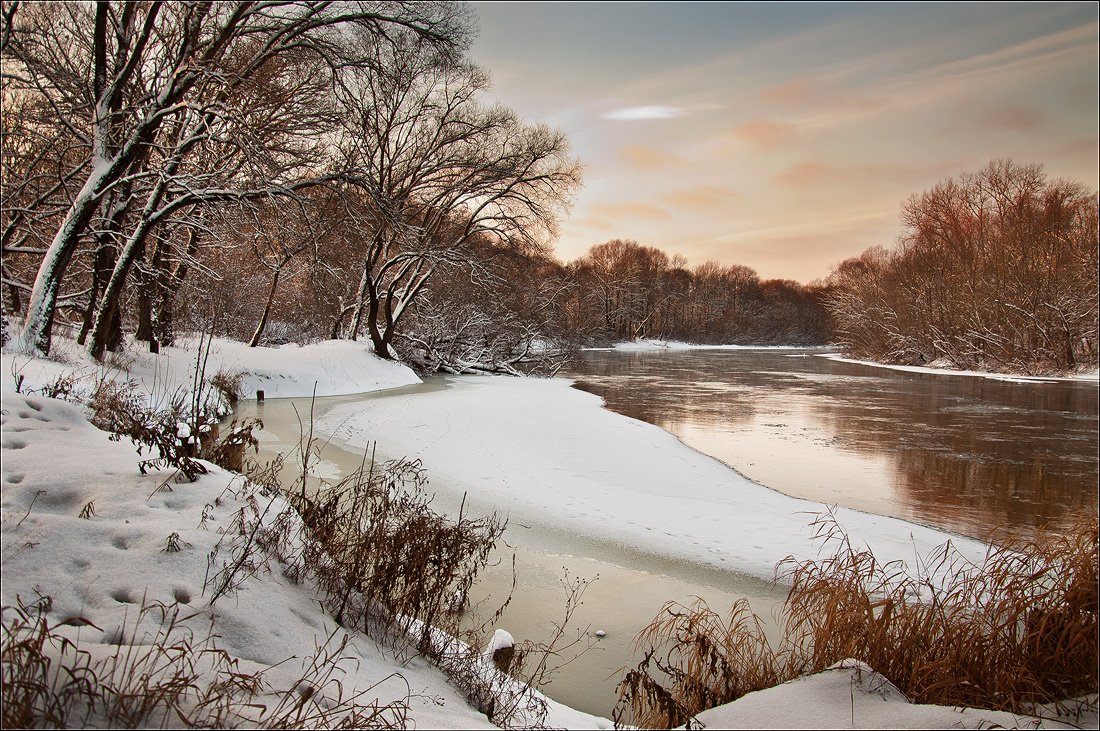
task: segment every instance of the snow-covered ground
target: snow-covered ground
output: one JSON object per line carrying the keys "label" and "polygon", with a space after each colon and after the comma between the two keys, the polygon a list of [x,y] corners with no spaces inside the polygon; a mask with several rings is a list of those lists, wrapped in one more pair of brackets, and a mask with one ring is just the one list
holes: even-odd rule
{"label": "snow-covered ground", "polygon": [[[985,371],[961,370],[943,367],[894,365],[848,358],[834,352],[825,352],[816,355],[836,361],[909,372],[939,375],[950,375],[987,378],[997,380],[1024,383],[1034,383],[1083,380],[1088,381],[1100,381],[1100,370],[1093,369],[1062,377],[1050,376],[1025,376]],[[804,346],[757,346],[696,344],[655,339],[640,339],[615,343],[611,348],[594,348],[594,350],[615,350],[631,352],[674,351],[697,350],[760,350],[805,349]],[[813,349],[829,349],[825,346]]]}
{"label": "snow-covered ground", "polygon": [[[701,350],[779,350],[797,348],[801,349],[806,346],[772,345],[703,344],[699,344],[653,339],[637,339],[639,340],[619,342],[607,349],[642,352],[667,350],[668,351]],[[601,350],[599,347],[593,350]]]}
{"label": "snow-covered ground", "polygon": [[[264,668],[271,688],[291,687],[316,648],[344,632],[322,611],[308,585],[292,583],[278,571],[260,572],[211,608],[203,592],[209,553],[249,498],[240,477],[216,468],[193,483],[160,490],[167,473],[140,474],[133,445],[112,440],[89,424],[81,406],[27,393],[70,373],[91,381],[104,371],[70,349],[65,363],[2,354],[2,589],[4,606],[50,596],[49,619],[64,633],[93,647],[108,642],[133,623],[142,601],[182,607],[198,636],[211,618],[219,644],[246,672]],[[659,429],[603,410],[596,397],[573,390],[562,380],[466,378],[449,391],[373,400],[369,409],[326,416],[320,425],[353,440],[381,438],[387,451],[423,456],[427,469],[506,507],[514,515],[534,515],[572,530],[589,531],[671,556],[766,575],[778,557],[816,555],[806,525],[815,506],[787,498],[746,480],[714,460],[695,453]],[[893,695],[884,699],[861,679],[829,672],[753,695],[710,713],[710,725],[767,727],[860,726],[917,727],[1015,725],[1015,720],[999,714],[910,705]],[[206,371],[242,369],[246,394],[262,388],[269,397],[331,395],[407,385],[419,379],[405,367],[376,359],[363,344],[335,343],[268,349],[215,340]],[[366,690],[366,699],[409,702],[409,722],[420,728],[476,728],[490,725],[437,671],[421,660],[400,661],[354,632],[339,664],[344,698]],[[189,386],[196,352],[184,348],[126,356],[108,374],[155,394]],[[841,510],[842,522],[856,540],[868,542],[881,557],[908,557],[947,538],[942,533],[896,521]],[[569,728],[607,727],[608,722],[553,703],[548,723]],[[961,548],[976,555],[980,547],[964,540]]]}
{"label": "snow-covered ground", "polygon": [[[662,555],[770,579],[778,562],[791,555],[800,560],[819,558],[821,546],[812,539],[811,521],[827,506],[790,497],[752,482],[717,460],[693,450],[659,427],[603,409],[600,397],[572,388],[570,380],[470,376],[451,378],[451,388],[372,400],[368,408],[353,403],[333,407],[314,426],[360,452],[368,439],[382,439],[379,447],[389,455],[421,459],[430,474],[446,475],[449,489],[468,493],[523,522],[534,521],[558,530],[580,533]],[[916,553],[924,557],[950,537],[940,531],[895,519],[839,508],[835,515],[857,544],[867,544],[880,560],[912,561]],[[953,544],[969,558],[980,560],[986,546],[967,538],[953,538]]]}
{"label": "snow-covered ground", "polygon": [[1020,383],[1037,383],[1067,381],[1100,381],[1100,371],[1094,369],[1063,377],[1051,376],[1028,376],[982,371],[963,370],[925,366],[910,366],[887,364],[869,361],[847,358],[834,353],[825,353],[818,356],[841,362],[856,364],[907,372],[968,377],[978,377],[1002,381]]}

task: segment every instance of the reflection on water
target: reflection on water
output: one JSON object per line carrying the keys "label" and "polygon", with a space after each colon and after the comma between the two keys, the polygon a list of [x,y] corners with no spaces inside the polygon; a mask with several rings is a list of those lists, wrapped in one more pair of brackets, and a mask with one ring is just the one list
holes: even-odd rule
{"label": "reflection on water", "polygon": [[912,520],[981,538],[997,527],[1024,536],[1042,524],[1059,522],[1075,511],[1097,509],[1097,385],[1083,382],[1015,383],[988,379],[900,372],[816,357],[806,351],[583,352],[568,374],[578,387],[602,396],[610,409],[660,426],[694,447],[729,464],[752,479],[790,495]]}

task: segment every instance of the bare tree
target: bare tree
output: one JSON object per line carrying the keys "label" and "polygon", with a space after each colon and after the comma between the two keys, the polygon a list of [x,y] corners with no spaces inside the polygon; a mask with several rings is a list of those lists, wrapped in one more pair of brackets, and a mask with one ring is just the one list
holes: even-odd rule
{"label": "bare tree", "polygon": [[842,343],[854,353],[877,359],[914,364],[941,362],[960,368],[994,368],[1037,373],[1060,371],[1096,362],[1097,326],[1097,197],[1081,184],[1063,180],[1048,181],[1039,166],[996,160],[977,172],[945,181],[905,202],[901,217],[905,231],[893,252],[875,251],[841,264],[831,278],[830,310]]}
{"label": "bare tree", "polygon": [[371,72],[354,76],[341,87],[341,100],[346,109],[344,181],[360,193],[364,210],[360,276],[348,336],[354,339],[364,325],[378,355],[392,358],[391,345],[402,318],[436,272],[449,267],[476,268],[481,260],[469,254],[474,240],[503,248],[539,249],[579,183],[579,165],[569,157],[565,136],[544,126],[524,125],[510,109],[483,106],[478,98],[488,85],[488,76],[477,67],[443,58],[419,45],[376,46],[378,56]]}
{"label": "bare tree", "polygon": [[[68,266],[81,242],[94,234],[94,221],[117,221],[120,217],[102,212],[113,196],[128,223],[122,231],[109,230],[119,257],[104,290],[89,349],[100,353],[104,328],[130,266],[153,229],[186,208],[248,196],[261,196],[300,188],[327,174],[319,123],[332,108],[322,94],[339,74],[372,63],[371,44],[407,33],[442,50],[452,46],[461,29],[462,8],[439,4],[296,1],[276,2],[98,2],[93,6],[81,3],[38,3],[18,7],[5,3],[3,14],[11,29],[3,46],[5,93],[39,98],[56,116],[57,124],[77,146],[79,162],[62,177],[79,184],[61,211],[27,297],[25,321],[19,337],[23,347],[48,351],[51,324]],[[265,95],[256,93],[257,84],[284,92]],[[192,164],[202,151],[205,166]]]}

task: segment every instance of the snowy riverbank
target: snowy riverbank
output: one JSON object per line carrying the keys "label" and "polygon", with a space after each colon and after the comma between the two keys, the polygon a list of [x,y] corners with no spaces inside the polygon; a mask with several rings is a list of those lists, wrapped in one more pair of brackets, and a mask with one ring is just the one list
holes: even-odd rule
{"label": "snowy riverbank", "polygon": [[[977,377],[1003,381],[1023,383],[1036,383],[1066,381],[1100,381],[1100,371],[1094,368],[1065,376],[1032,376],[984,371],[962,370],[944,367],[895,365],[846,357],[837,352],[820,352],[817,356],[841,362],[915,373],[950,376]],[[810,348],[803,346],[746,345],[718,344],[700,344],[654,339],[640,339],[617,343],[606,349],[629,352],[682,351],[699,350],[760,350],[815,349],[825,351],[835,351],[835,347],[825,346]]]}
{"label": "snowy riverbank", "polygon": [[[140,604],[156,601],[183,609],[199,637],[212,619],[220,647],[247,672],[263,669],[270,689],[292,688],[315,650],[343,632],[319,607],[309,585],[293,583],[276,571],[257,573],[232,597],[209,607],[202,593],[208,555],[248,499],[238,475],[215,468],[194,483],[158,490],[167,473],[139,473],[134,447],[90,426],[80,406],[27,393],[68,374],[90,382],[104,371],[70,347],[66,364],[3,353],[2,598],[5,607],[50,596],[49,621],[81,644],[108,647],[121,628],[133,627]],[[429,472],[442,475],[515,516],[532,515],[567,530],[587,531],[674,557],[766,576],[783,556],[816,557],[807,525],[816,506],[786,497],[748,481],[716,461],[692,451],[658,428],[604,411],[596,397],[570,389],[567,381],[470,377],[448,390],[372,401],[369,409],[344,408],[322,416],[317,425],[355,443],[378,438],[387,452],[422,457]],[[267,350],[215,339],[206,371],[240,370],[247,396],[262,388],[269,397],[342,394],[408,385],[420,381],[408,368],[374,358],[363,344],[339,342]],[[353,632],[338,663],[344,696],[408,705],[408,722],[422,728],[491,727],[436,670],[421,660],[399,661]],[[848,723],[848,717],[822,710],[858,708],[853,697],[880,697],[854,680],[836,683],[836,673],[825,673],[768,691],[766,708],[751,696],[716,711],[715,726],[802,727]],[[840,518],[854,539],[871,545],[880,558],[908,558],[948,537],[917,525],[841,510]],[[190,387],[195,351],[172,348],[157,356],[133,352],[108,373],[152,394]],[[1018,724],[1011,715],[913,706],[893,697],[888,716],[852,714],[852,725],[937,726],[952,721],[968,727]],[[570,728],[606,727],[608,722],[553,703],[547,723]],[[982,547],[964,540],[962,550],[978,556]],[[14,393],[17,375],[24,394]]]}

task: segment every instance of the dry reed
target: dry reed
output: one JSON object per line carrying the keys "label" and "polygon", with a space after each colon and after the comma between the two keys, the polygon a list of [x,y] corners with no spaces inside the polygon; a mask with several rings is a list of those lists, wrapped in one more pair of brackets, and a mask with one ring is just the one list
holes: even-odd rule
{"label": "dry reed", "polygon": [[869,550],[856,550],[829,511],[814,523],[819,538],[836,547],[833,556],[820,561],[782,561],[777,574],[791,585],[783,608],[782,639],[775,649],[769,645],[759,621],[743,602],[735,605],[725,623],[701,601],[687,607],[670,602],[635,641],[644,659],[621,680],[615,720],[645,727],[667,727],[684,724],[701,711],[798,676],[820,671],[847,657],[864,661],[888,679],[914,702],[993,709],[1028,714],[1053,711],[1066,715],[1096,705],[1098,656],[1097,593],[1097,517],[1083,516],[1062,532],[1044,531],[1032,540],[1009,540],[990,547],[983,562],[965,562],[949,543],[911,573],[902,562],[880,563]]}
{"label": "dry reed", "polygon": [[[86,727],[121,728],[229,728],[244,725],[261,728],[404,728],[407,724],[408,697],[387,703],[365,699],[372,687],[348,697],[335,675],[340,661],[346,656],[347,636],[340,642],[331,636],[304,665],[302,673],[284,691],[272,687],[265,677],[269,669],[246,673],[216,642],[212,633],[197,638],[187,625],[193,617],[180,617],[180,606],[143,602],[137,620],[114,629],[112,645],[82,642],[63,627],[52,627],[46,619],[47,606],[42,603],[4,608],[2,659],[2,723],[4,728],[63,728]],[[94,626],[79,617],[69,623]]]}

